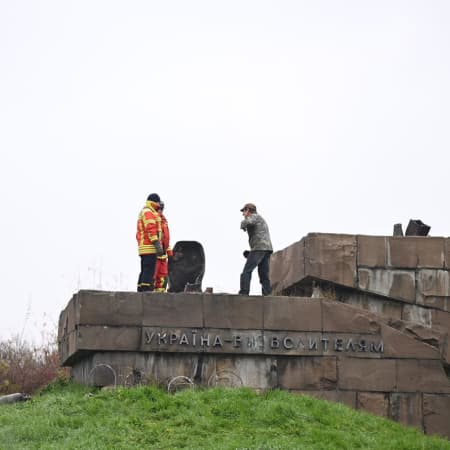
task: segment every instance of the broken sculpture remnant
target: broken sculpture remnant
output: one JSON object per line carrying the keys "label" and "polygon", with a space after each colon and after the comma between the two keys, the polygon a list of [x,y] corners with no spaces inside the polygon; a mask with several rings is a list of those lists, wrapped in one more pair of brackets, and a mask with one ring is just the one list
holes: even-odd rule
{"label": "broken sculpture remnant", "polygon": [[201,286],[205,270],[205,256],[203,248],[199,242],[193,241],[178,241],[173,248],[173,258],[169,264],[169,292],[201,292]]}
{"label": "broken sculpture remnant", "polygon": [[420,220],[416,219],[416,220],[411,219],[409,222],[408,226],[405,233],[406,236],[427,236],[431,228],[431,227],[425,224]]}

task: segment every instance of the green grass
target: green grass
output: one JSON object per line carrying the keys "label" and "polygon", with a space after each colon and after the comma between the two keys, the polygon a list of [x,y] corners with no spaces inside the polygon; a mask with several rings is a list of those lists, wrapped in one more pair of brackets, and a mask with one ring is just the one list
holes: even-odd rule
{"label": "green grass", "polygon": [[345,406],[277,390],[258,394],[249,389],[223,389],[187,390],[172,394],[150,386],[128,389],[98,390],[70,383],[65,386],[54,385],[26,403],[0,406],[0,450],[21,449],[220,449],[394,449],[450,449],[450,441],[424,435],[412,428],[405,428],[394,422],[353,410]]}

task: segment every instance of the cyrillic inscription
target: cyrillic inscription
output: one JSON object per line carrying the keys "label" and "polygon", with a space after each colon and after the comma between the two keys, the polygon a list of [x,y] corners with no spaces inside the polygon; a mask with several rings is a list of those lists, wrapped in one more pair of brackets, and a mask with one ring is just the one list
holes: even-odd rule
{"label": "cyrillic inscription", "polygon": [[380,354],[384,352],[384,345],[382,340],[377,336],[370,335],[358,336],[331,334],[326,335],[318,333],[309,336],[305,333],[295,333],[291,335],[281,332],[277,335],[273,332],[265,334],[258,330],[250,331],[246,330],[241,332],[230,330],[209,331],[192,329],[172,330],[144,327],[143,332],[142,349],[149,351],[207,351],[211,352],[215,351],[237,353],[259,352],[297,354],[344,353],[365,353]]}

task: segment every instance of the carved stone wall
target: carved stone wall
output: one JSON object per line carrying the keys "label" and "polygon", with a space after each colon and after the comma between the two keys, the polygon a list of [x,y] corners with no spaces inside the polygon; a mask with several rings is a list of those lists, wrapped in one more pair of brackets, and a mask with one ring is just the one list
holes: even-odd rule
{"label": "carved stone wall", "polygon": [[395,237],[310,233],[300,241],[272,255],[271,264],[271,279],[275,295],[302,296],[322,296],[363,308],[381,315],[393,327],[398,320],[397,326],[404,331],[414,328],[416,338],[434,341],[440,352],[444,363],[450,368],[450,238],[438,237]]}
{"label": "carved stone wall", "polygon": [[[450,382],[444,370],[440,351],[437,347],[416,339],[411,334],[393,327],[374,313],[339,302],[320,299],[289,297],[270,297],[182,293],[175,294],[79,291],[61,314],[59,324],[59,347],[62,364],[72,366],[73,377],[82,383],[101,385],[117,384],[132,385],[147,380],[166,384],[169,389],[197,384],[204,385],[248,386],[259,390],[281,388],[299,394],[304,393],[339,402],[385,416],[428,432],[450,437],[450,424],[447,419],[450,406]],[[349,262],[341,264],[342,275],[347,279]],[[352,252],[349,246],[344,252],[349,256]],[[317,269],[322,275],[329,269]]]}

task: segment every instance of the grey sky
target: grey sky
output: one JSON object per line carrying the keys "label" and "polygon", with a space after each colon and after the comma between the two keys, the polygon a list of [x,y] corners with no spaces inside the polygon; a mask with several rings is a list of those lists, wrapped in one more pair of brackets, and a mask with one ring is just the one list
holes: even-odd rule
{"label": "grey sky", "polygon": [[[165,201],[174,244],[178,240],[199,240],[205,248],[207,267],[203,286],[213,286],[216,291],[237,292],[248,237],[239,229],[241,205],[254,201],[269,224],[275,249],[283,248],[310,232],[332,232],[391,235],[393,223],[419,218],[431,226],[431,235],[448,236],[450,227],[448,197],[450,98],[450,3],[446,1],[223,1],[0,1],[0,192],[2,216],[0,233],[2,312],[0,316],[0,339],[23,331],[26,338],[37,339],[45,321],[52,330],[62,309],[75,291],[82,288],[134,290],[139,269],[134,233],[137,215],[149,192],[158,192]],[[256,279],[251,293],[261,292]]]}

